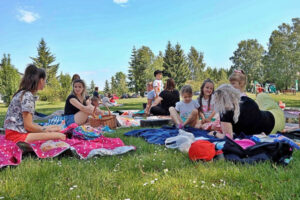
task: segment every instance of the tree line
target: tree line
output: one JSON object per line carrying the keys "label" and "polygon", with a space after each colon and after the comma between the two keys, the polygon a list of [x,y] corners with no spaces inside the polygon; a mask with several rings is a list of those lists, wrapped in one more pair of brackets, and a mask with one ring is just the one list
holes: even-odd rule
{"label": "tree line", "polygon": [[[178,89],[185,84],[190,84],[194,91],[199,91],[201,83],[207,78],[211,79],[215,82],[216,86],[228,82],[228,76],[232,73],[234,69],[240,69],[244,70],[248,78],[248,89],[250,86],[250,81],[256,81],[263,83],[270,82],[275,83],[278,89],[287,89],[294,86],[294,81],[299,79],[300,65],[300,18],[293,18],[291,24],[283,23],[277,29],[272,32],[266,49],[255,39],[242,40],[238,44],[237,49],[233,52],[233,56],[229,58],[233,63],[229,70],[221,67],[213,68],[207,65],[204,61],[204,53],[191,46],[188,53],[186,55],[179,43],[172,45],[170,41],[166,44],[166,49],[155,55],[149,47],[143,46],[137,49],[133,47],[129,63],[129,68],[127,74],[123,72],[118,72],[107,81],[106,79],[103,92],[121,95],[128,92],[139,93],[143,96],[146,89],[146,83],[154,80],[153,72],[156,70],[163,70],[164,79],[169,78],[174,78]],[[35,65],[46,70],[48,78],[46,88],[38,94],[41,100],[50,101],[54,101],[65,100],[71,89],[71,75],[61,73],[58,76],[59,63],[54,64],[56,59],[42,38],[37,49],[38,55],[35,57],[30,57]],[[4,98],[5,103],[9,103],[14,93],[17,89],[21,76],[11,62],[10,54],[4,54],[0,66],[0,93]],[[94,81],[90,82],[89,93],[94,89],[95,85]]]}

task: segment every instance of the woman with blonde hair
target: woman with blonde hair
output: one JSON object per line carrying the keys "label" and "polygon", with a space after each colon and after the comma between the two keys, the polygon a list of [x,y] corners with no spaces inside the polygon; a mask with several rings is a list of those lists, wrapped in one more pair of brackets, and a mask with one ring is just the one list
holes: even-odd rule
{"label": "woman with blonde hair", "polygon": [[223,134],[214,132],[214,135],[219,138],[224,138],[226,133],[228,137],[234,138],[233,137],[235,134],[237,136],[242,133],[249,135],[264,133],[268,135],[268,134],[283,130],[285,124],[285,120],[283,112],[276,103],[269,95],[265,94],[259,94],[256,99],[256,102],[252,99],[246,96],[242,96],[239,90],[235,89],[232,85],[228,84],[223,84],[215,91],[214,95],[214,99],[215,111],[220,114],[221,128]]}

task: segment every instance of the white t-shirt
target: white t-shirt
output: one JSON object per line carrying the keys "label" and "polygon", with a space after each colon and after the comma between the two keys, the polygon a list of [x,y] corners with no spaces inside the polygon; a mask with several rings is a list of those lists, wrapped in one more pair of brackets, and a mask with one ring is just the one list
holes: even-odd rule
{"label": "white t-shirt", "polygon": [[159,96],[160,92],[162,92],[164,87],[163,82],[162,80],[155,80],[153,83],[153,88],[157,87],[158,89],[158,94]]}
{"label": "white t-shirt", "polygon": [[183,118],[188,118],[191,113],[194,109],[198,109],[199,108],[199,104],[196,100],[192,100],[190,103],[186,103],[182,101],[176,103],[175,109],[180,113],[180,117]]}
{"label": "white t-shirt", "polygon": [[152,91],[148,92],[147,97],[147,99],[151,99],[152,101],[152,103],[155,99],[155,94],[154,90],[150,90]]}
{"label": "white t-shirt", "polygon": [[210,109],[208,109],[208,100],[205,100],[203,97],[202,99],[202,110],[205,117],[206,118],[207,118],[211,115],[214,110],[214,107],[213,102],[211,99],[210,105]]}

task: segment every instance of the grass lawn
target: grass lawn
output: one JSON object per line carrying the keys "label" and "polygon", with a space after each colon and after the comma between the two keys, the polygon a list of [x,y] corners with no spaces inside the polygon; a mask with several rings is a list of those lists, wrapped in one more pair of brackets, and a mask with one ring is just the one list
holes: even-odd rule
{"label": "grass lawn", "polygon": [[[118,129],[115,133],[105,135],[109,137],[120,137],[128,145],[136,146],[137,150],[124,155],[107,157],[100,157],[87,160],[80,160],[71,156],[49,159],[38,159],[34,156],[25,156],[21,164],[16,167],[8,167],[0,171],[0,198],[9,199],[130,199],[248,199],[300,199],[300,152],[295,152],[291,163],[285,167],[274,165],[268,162],[255,165],[247,165],[235,164],[221,160],[213,162],[204,163],[200,162],[196,163],[190,161],[187,155],[175,150],[167,149],[163,146],[147,144],[143,139],[123,136],[122,134],[132,129]],[[291,107],[300,107],[300,94],[295,95],[284,95],[273,96],[277,101],[281,100]],[[55,110],[63,108],[64,103],[50,104],[43,102],[37,102],[37,110],[44,113],[50,113]],[[123,109],[140,109],[145,99],[118,100],[119,103],[124,103]],[[0,127],[2,127],[6,108],[0,105]]]}

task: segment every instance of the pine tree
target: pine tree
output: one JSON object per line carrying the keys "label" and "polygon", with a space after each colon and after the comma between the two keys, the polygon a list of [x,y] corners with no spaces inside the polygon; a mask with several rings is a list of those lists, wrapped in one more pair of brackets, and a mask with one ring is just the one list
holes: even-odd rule
{"label": "pine tree", "polygon": [[188,55],[188,63],[191,74],[191,79],[194,80],[199,80],[203,79],[203,72],[205,68],[204,57],[202,52],[199,52],[192,46]]}
{"label": "pine tree", "polygon": [[138,92],[138,88],[136,86],[136,81],[137,77],[136,73],[137,69],[137,62],[138,64],[137,57],[137,52],[135,46],[134,46],[132,50],[132,53],[131,58],[129,63],[130,67],[129,65],[128,79],[129,79],[128,85],[130,89],[131,90],[136,92],[136,93]]}
{"label": "pine tree", "polygon": [[105,82],[104,93],[109,93],[110,92],[109,83],[107,79]]}
{"label": "pine tree", "polygon": [[93,93],[93,92],[95,88],[95,84],[93,80],[92,79],[90,86],[89,94],[90,92],[90,94]]}
{"label": "pine tree", "polygon": [[114,76],[112,76],[111,79],[111,92],[112,94],[116,94],[118,85],[117,84],[117,83]]}
{"label": "pine tree", "polygon": [[175,48],[172,48],[171,44],[169,41],[165,52],[164,60],[164,64],[163,65],[165,74],[171,78],[173,78],[178,88],[181,88],[186,82],[189,79],[190,75],[190,71],[183,51],[178,43],[175,46]]}
{"label": "pine tree", "polygon": [[126,81],[126,75],[122,72],[117,72],[115,76],[116,83],[118,86],[116,90],[117,95],[120,96],[127,93],[128,91],[128,89]]}
{"label": "pine tree", "polygon": [[46,43],[43,38],[42,38],[37,49],[38,53],[38,56],[36,57],[30,57],[33,61],[33,65],[34,63],[37,67],[45,69],[48,79],[51,79],[52,77],[56,77],[56,74],[58,70],[59,66],[59,64],[53,64],[54,61],[55,63],[56,58],[50,51],[50,49],[48,48]]}
{"label": "pine tree", "polygon": [[10,54],[7,55],[7,57],[4,53],[0,66],[0,92],[2,96],[3,94],[4,100],[4,101],[8,106],[10,102],[14,93],[18,90],[20,81],[21,78],[19,73],[18,72],[11,63]]}

